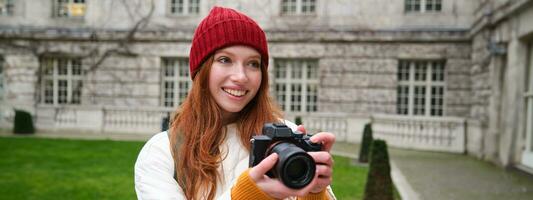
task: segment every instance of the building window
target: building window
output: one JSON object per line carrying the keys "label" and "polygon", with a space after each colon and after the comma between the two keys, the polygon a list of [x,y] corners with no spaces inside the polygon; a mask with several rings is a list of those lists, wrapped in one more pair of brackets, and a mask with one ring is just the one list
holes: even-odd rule
{"label": "building window", "polygon": [[408,12],[440,12],[442,9],[442,1],[440,0],[405,0],[405,11]]}
{"label": "building window", "polygon": [[274,75],[275,78],[274,85],[276,99],[280,106],[284,111],[295,112],[317,112],[318,78],[318,60],[304,60],[282,59],[275,62]]}
{"label": "building window", "polygon": [[55,3],[55,15],[56,17],[65,18],[81,18],[85,16],[86,12],[86,4],[85,0],[56,0]]}
{"label": "building window", "polygon": [[170,3],[170,13],[174,15],[195,15],[199,14],[200,8],[200,0],[171,0]]}
{"label": "building window", "polygon": [[282,0],[281,5],[281,14],[284,15],[294,15],[305,14],[303,15],[311,14],[315,14],[316,12],[316,0]]}
{"label": "building window", "polygon": [[83,75],[85,74],[85,70],[83,69],[81,59],[77,58],[42,58],[40,62],[41,66],[42,85],[41,92],[41,101],[46,104],[51,104],[55,105],[62,104],[81,104],[81,97],[83,82]]}
{"label": "building window", "polygon": [[187,59],[183,58],[163,58],[162,61],[162,68],[161,66],[162,82],[161,89],[162,93],[161,100],[161,104],[166,107],[176,107],[180,105],[186,98],[189,91],[192,86],[192,82],[189,76],[189,63]]}
{"label": "building window", "polygon": [[12,16],[14,12],[14,1],[12,0],[0,0],[0,16]]}
{"label": "building window", "polygon": [[420,61],[402,60],[399,61],[397,95],[397,113],[403,115],[444,116],[444,102],[445,80],[445,61]]}

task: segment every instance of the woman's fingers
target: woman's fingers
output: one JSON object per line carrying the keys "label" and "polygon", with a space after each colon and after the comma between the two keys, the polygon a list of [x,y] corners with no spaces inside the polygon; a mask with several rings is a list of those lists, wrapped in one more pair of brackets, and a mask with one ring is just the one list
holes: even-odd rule
{"label": "woman's fingers", "polygon": [[321,132],[314,135],[310,138],[311,142],[316,143],[320,143],[323,145],[321,150],[329,152],[335,142],[335,135],[331,134],[333,133],[325,132]]}
{"label": "woman's fingers", "polygon": [[331,183],[332,181],[332,177],[317,177],[315,181],[315,186],[314,184],[313,188],[309,191],[313,193],[318,193],[322,191],[328,187]]}
{"label": "woman's fingers", "polygon": [[278,159],[278,155],[276,153],[272,153],[258,164],[251,169],[249,173],[250,177],[256,182],[264,176],[276,163]]}
{"label": "woman's fingers", "polygon": [[333,164],[334,162],[332,157],[331,154],[325,151],[320,151],[316,152],[306,152],[314,159],[315,163],[328,165],[329,166],[333,166]]}
{"label": "woman's fingers", "polygon": [[[316,193],[320,192],[332,183],[333,165],[333,160],[331,155],[329,152],[335,141],[335,137],[332,133],[326,132],[320,132],[311,137],[311,142],[316,143],[320,143],[323,147],[322,151],[312,152],[308,152],[317,164],[315,177],[309,185],[300,189],[294,189],[286,187],[280,180],[270,178],[264,175],[272,169],[278,160],[278,155],[274,153],[270,155],[250,170],[249,175],[255,181],[259,188],[272,197],[280,199],[291,196],[304,196],[311,192]],[[296,130],[305,134],[305,129],[301,124]]]}
{"label": "woman's fingers", "polygon": [[329,185],[330,185],[332,181],[333,169],[332,167],[334,162],[333,161],[331,154],[325,151],[320,151],[318,152],[308,152],[313,158],[317,164],[316,167],[316,174],[313,187],[310,191],[310,192],[315,193],[321,192],[323,190]]}
{"label": "woman's fingers", "polygon": [[331,177],[332,175],[332,168],[330,166],[324,165],[317,165],[316,168],[316,173],[318,174],[318,178],[322,178]]}
{"label": "woman's fingers", "polygon": [[298,131],[305,134],[306,132],[306,130],[304,126],[302,125],[298,125],[297,130]]}

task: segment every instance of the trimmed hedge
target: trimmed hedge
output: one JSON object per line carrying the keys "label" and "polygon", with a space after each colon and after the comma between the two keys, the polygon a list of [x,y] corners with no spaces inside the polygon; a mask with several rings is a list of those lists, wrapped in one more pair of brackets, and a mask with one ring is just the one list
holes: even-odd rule
{"label": "trimmed hedge", "polygon": [[374,140],[372,143],[370,159],[370,163],[364,197],[365,200],[393,200],[393,186],[391,177],[390,172],[390,166],[389,159],[386,142],[382,140]]}
{"label": "trimmed hedge", "polygon": [[293,122],[297,125],[302,125],[303,121],[302,123],[302,118],[299,116],[298,115],[295,119],[295,122]]}
{"label": "trimmed hedge", "polygon": [[372,143],[373,139],[373,133],[371,125],[371,123],[367,123],[364,128],[362,137],[362,141],[361,148],[359,152],[359,154],[358,161],[361,163],[367,163],[370,151],[370,147]]}
{"label": "trimmed hedge", "polygon": [[23,110],[19,110],[15,109],[14,127],[13,132],[17,134],[31,134],[35,133],[35,129],[33,124],[32,115],[28,112]]}

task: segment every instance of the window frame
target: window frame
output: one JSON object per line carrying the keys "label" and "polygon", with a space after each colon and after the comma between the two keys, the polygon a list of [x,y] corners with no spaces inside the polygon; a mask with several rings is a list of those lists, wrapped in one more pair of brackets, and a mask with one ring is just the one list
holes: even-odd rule
{"label": "window frame", "polygon": [[[443,3],[442,0],[405,0],[404,3],[404,12],[407,13],[438,13],[442,12],[443,6],[442,7]],[[417,6],[418,4],[418,10],[417,8],[416,10]],[[432,7],[431,8],[431,9],[428,8]]]}
{"label": "window frame", "polygon": [[[179,0],[168,0],[167,7],[167,13],[171,16],[197,16],[200,14],[201,10],[201,0],[181,0],[183,1],[182,6],[182,10],[181,12],[177,12],[178,8],[176,5],[178,5],[178,1],[181,1]],[[194,10],[192,9],[195,8]]]}
{"label": "window frame", "polygon": [[1,8],[6,8],[4,9],[0,9],[0,17],[11,16],[13,16],[15,11],[15,1],[13,0],[5,0],[5,5]]}
{"label": "window frame", "polygon": [[[318,112],[319,77],[320,68],[318,59],[312,59],[300,58],[296,59],[278,58],[280,59],[275,59],[273,73],[273,95],[275,98],[281,109],[288,113],[305,113]],[[299,95],[294,95],[294,89],[299,87]],[[299,78],[295,76],[296,72],[302,75]],[[293,98],[299,99],[295,102]],[[316,70],[311,72],[310,69]],[[283,77],[279,76],[283,73]]]}
{"label": "window frame", "polygon": [[[40,103],[42,104],[58,106],[59,105],[78,105],[82,104],[83,90],[83,80],[86,73],[83,64],[82,59],[77,57],[54,57],[48,56],[40,58],[40,75],[41,79],[40,96]],[[66,62],[66,73],[61,73],[60,62]],[[65,89],[65,96],[63,99],[60,89]],[[47,74],[48,66],[52,68],[51,74]],[[75,69],[73,68],[78,66],[79,74],[75,74]],[[65,83],[66,80],[66,88],[61,87],[61,83]],[[80,83],[79,90],[75,90],[75,89]],[[50,89],[49,84],[50,80],[52,84]],[[50,93],[52,99],[48,98]]]}
{"label": "window frame", "polygon": [[[318,3],[317,0],[281,0],[280,3],[280,15],[285,16],[306,15],[316,15],[317,13],[317,7]],[[290,9],[285,10],[285,8],[291,8],[289,7],[294,7],[294,11],[290,11],[292,10]],[[308,8],[311,11],[307,11]],[[294,3],[295,4],[291,4],[290,2]]]}
{"label": "window frame", "polygon": [[[86,16],[87,12],[87,0],[53,0],[53,17],[57,18],[66,19],[82,19]],[[80,15],[73,15],[71,10],[72,10],[75,9],[81,10],[82,14]]]}
{"label": "window frame", "polygon": [[[160,97],[160,105],[163,107],[172,107],[174,108],[180,106],[186,98],[193,84],[189,74],[189,62],[188,58],[184,57],[162,57],[160,67],[161,76]],[[173,75],[167,76],[167,67],[171,67]],[[172,92],[169,94],[172,94],[171,101],[166,101],[170,99],[166,96],[167,92]],[[172,89],[169,91],[167,88],[167,83],[172,83]],[[185,91],[182,90],[182,85],[186,85],[185,87]]]}
{"label": "window frame", "polygon": [[[406,59],[398,60],[397,85],[397,91],[396,114],[411,116],[426,116],[439,117],[446,116],[446,80],[447,76],[446,65],[446,60],[438,59],[428,60]],[[438,87],[441,93],[433,95],[433,89],[437,89]],[[417,73],[417,67],[422,68],[426,68],[421,73]],[[417,80],[417,74],[423,74],[423,76],[419,76],[423,80]],[[440,73],[436,73],[437,66],[441,67]],[[417,96],[416,91],[417,89],[423,96]],[[433,75],[440,76],[436,78],[441,80],[434,80]],[[421,101],[419,100],[423,98],[423,104],[416,103]],[[409,70],[406,70],[401,68],[407,66]],[[438,103],[433,104],[433,100]],[[404,80],[406,76],[408,80]],[[419,88],[423,88],[423,90],[419,90]],[[405,71],[408,74],[405,76]],[[419,113],[421,111],[424,113]]]}

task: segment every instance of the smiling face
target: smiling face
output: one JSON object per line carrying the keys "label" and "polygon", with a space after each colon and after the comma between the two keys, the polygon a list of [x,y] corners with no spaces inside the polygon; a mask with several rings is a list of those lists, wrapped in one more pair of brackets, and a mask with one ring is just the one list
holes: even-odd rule
{"label": "smiling face", "polygon": [[216,102],[223,111],[223,116],[227,118],[240,111],[255,97],[260,87],[262,79],[261,64],[261,56],[255,49],[245,46],[238,45],[240,46],[231,46],[216,51],[214,57],[209,76],[209,90]]}

